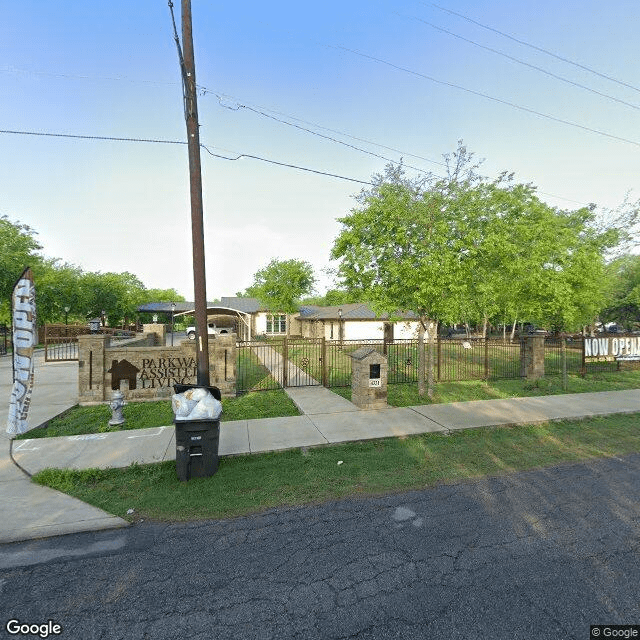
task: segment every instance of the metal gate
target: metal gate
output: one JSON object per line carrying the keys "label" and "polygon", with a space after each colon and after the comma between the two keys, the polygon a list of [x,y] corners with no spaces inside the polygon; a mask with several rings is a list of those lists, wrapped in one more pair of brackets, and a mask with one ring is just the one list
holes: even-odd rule
{"label": "metal gate", "polygon": [[89,328],[73,325],[69,326],[65,325],[49,324],[44,326],[44,340],[45,362],[62,361],[71,361],[78,360],[78,335],[89,333]]}
{"label": "metal gate", "polygon": [[[92,332],[88,326],[76,325],[58,325],[52,324],[44,326],[44,336],[45,362],[66,361],[76,361],[79,359],[78,347],[78,337]],[[135,332],[126,330],[102,327],[100,333],[106,333],[111,335],[112,344],[118,340],[126,340],[135,336]]]}
{"label": "metal gate", "polygon": [[55,337],[45,338],[45,362],[60,361],[78,361],[78,336],[74,337]]}
{"label": "metal gate", "polygon": [[244,393],[250,391],[277,389],[283,387],[316,386],[323,384],[322,374],[323,340],[295,339],[283,339],[284,340],[239,342],[237,346],[237,393]]}

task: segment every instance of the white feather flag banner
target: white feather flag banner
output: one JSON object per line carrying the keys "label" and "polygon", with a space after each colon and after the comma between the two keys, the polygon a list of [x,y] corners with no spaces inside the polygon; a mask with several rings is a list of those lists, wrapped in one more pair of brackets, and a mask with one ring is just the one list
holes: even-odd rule
{"label": "white feather flag banner", "polygon": [[35,287],[31,270],[27,268],[22,274],[15,285],[12,297],[12,315],[13,383],[7,425],[7,433],[14,435],[22,433],[28,430],[27,419],[34,379],[34,349],[38,340],[37,335],[35,293]]}

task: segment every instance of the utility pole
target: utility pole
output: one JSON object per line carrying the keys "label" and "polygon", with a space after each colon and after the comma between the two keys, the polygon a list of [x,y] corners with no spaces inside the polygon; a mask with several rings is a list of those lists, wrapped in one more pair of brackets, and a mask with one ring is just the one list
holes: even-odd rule
{"label": "utility pole", "polygon": [[207,307],[203,215],[201,166],[194,50],[193,46],[191,4],[191,0],[182,0],[183,79],[184,83],[185,113],[188,140],[193,256],[196,332],[197,386],[210,386],[207,316]]}

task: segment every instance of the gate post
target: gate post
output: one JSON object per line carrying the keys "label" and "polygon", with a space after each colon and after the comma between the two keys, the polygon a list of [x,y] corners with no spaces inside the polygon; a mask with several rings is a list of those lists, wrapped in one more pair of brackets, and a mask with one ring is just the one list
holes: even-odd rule
{"label": "gate post", "polygon": [[545,371],[545,364],[544,360],[545,350],[545,336],[527,336],[524,341],[524,347],[522,351],[522,368],[524,375],[527,379],[534,380],[544,377]]}
{"label": "gate post", "polygon": [[289,359],[288,352],[288,339],[285,335],[283,342],[283,388],[286,388],[288,385],[288,363]]}
{"label": "gate post", "polygon": [[322,384],[324,387],[328,387],[328,375],[327,356],[326,341],[326,337],[321,337],[321,351],[322,373]]}
{"label": "gate post", "polygon": [[487,381],[489,377],[489,366],[488,343],[488,336],[485,336],[484,355],[484,377],[485,381]]}
{"label": "gate post", "polygon": [[109,345],[110,337],[104,334],[87,334],[78,336],[78,357],[79,363],[78,386],[79,402],[101,402],[105,400],[105,348]]}

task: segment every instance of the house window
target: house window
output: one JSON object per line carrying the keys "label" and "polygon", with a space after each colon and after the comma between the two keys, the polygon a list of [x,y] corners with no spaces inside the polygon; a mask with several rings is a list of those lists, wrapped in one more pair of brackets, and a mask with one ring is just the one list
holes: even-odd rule
{"label": "house window", "polygon": [[286,315],[266,315],[266,333],[286,333]]}

